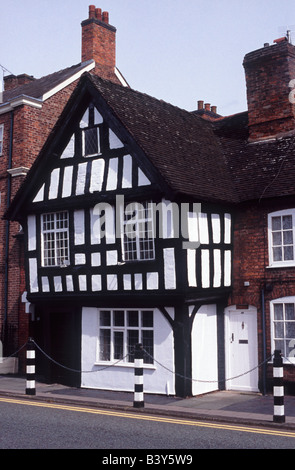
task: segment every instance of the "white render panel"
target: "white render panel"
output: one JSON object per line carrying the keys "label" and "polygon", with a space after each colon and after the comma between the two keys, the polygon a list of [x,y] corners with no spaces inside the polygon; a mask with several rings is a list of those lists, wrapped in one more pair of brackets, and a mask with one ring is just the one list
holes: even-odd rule
{"label": "white render panel", "polygon": [[114,190],[117,188],[118,180],[118,158],[111,158],[109,162],[108,174],[107,179],[107,183],[106,190]]}
{"label": "white render panel", "polygon": [[95,125],[102,124],[103,122],[103,118],[102,116],[97,109],[98,108],[94,108],[94,123]]}
{"label": "white render panel", "polygon": [[91,263],[92,267],[96,267],[101,265],[101,255],[98,251],[97,253],[92,253],[91,256]]}
{"label": "white render panel", "polygon": [[66,288],[68,292],[72,292],[74,291],[73,280],[72,276],[71,275],[67,275],[66,278]]}
{"label": "white render panel", "polygon": [[208,220],[206,213],[200,213],[199,218],[199,223],[200,239],[200,243],[203,244],[208,244],[209,242]]}
{"label": "white render panel", "polygon": [[55,168],[51,173],[50,179],[49,194],[49,196],[48,194],[49,199],[56,199],[58,195],[59,178],[60,174],[60,170],[59,168]]}
{"label": "white render panel", "polygon": [[196,268],[196,250],[194,249],[187,249],[187,265],[188,283],[189,287],[197,287]]}
{"label": "white render panel", "polygon": [[87,276],[85,275],[79,275],[78,278],[79,286],[79,290],[82,291],[86,291],[87,289]]}
{"label": "white render panel", "polygon": [[90,233],[91,241],[91,245],[100,244],[101,240],[100,231],[100,216],[93,210],[95,209],[91,209],[90,212],[90,227],[91,235]]}
{"label": "white render panel", "polygon": [[213,249],[214,265],[214,270],[213,287],[217,287],[216,288],[221,286],[221,251],[217,249],[215,249],[214,251]]}
{"label": "white render panel", "polygon": [[131,290],[132,288],[132,283],[131,274],[124,274],[123,276],[123,280],[124,290]]}
{"label": "white render panel", "polygon": [[149,180],[140,168],[138,168],[138,186],[142,186],[149,185],[151,184],[150,180]]}
{"label": "white render panel", "polygon": [[76,185],[76,195],[83,195],[85,192],[86,172],[87,170],[87,162],[83,162],[78,165],[78,171]]}
{"label": "white render panel", "polygon": [[147,290],[157,290],[159,287],[159,277],[157,272],[149,272],[151,273],[147,273],[146,286],[147,284]]}
{"label": "white render panel", "polygon": [[213,243],[220,243],[221,241],[221,229],[220,218],[219,214],[212,214],[211,217],[212,225],[213,239]]}
{"label": "white render panel", "polygon": [[93,292],[97,291],[101,291],[102,290],[101,275],[93,275],[91,276],[92,290]]}
{"label": "white render panel", "polygon": [[31,251],[36,250],[36,216],[32,215],[29,215],[27,220],[28,230],[28,250]]}
{"label": "white render panel", "polygon": [[118,263],[118,254],[117,250],[110,250],[106,252],[106,263],[108,266],[113,265],[117,265]]}
{"label": "white render panel", "polygon": [[41,187],[33,200],[33,202],[42,202],[44,199],[44,193],[45,185],[44,183]]}
{"label": "white render panel", "polygon": [[63,288],[62,290],[62,277],[60,276],[54,276],[54,288],[55,292],[62,292]]}
{"label": "white render panel", "polygon": [[50,290],[49,281],[47,276],[42,276],[41,280],[42,284],[42,292],[50,292]]}
{"label": "white render panel", "polygon": [[[134,364],[122,364],[121,362],[112,367],[102,370],[102,365],[97,362],[97,348],[99,331],[98,326],[98,309],[94,307],[82,307],[82,332],[81,355],[81,368],[85,373],[82,372],[81,379],[81,388],[87,388],[134,392]],[[144,365],[144,391],[148,393],[168,394],[175,395],[174,358],[174,347],[173,332],[169,323],[159,310],[155,308],[154,313],[154,353],[155,359],[166,367],[166,369],[155,365]],[[88,373],[88,371],[93,371],[93,373]],[[95,373],[96,370],[100,372]]]}
{"label": "white render panel", "polygon": [[122,188],[131,188],[132,186],[132,159],[131,155],[125,155],[123,158],[123,169],[122,184]]}
{"label": "white render panel", "polygon": [[224,219],[225,225],[224,242],[225,243],[231,243],[231,215],[229,214],[225,214]]}
{"label": "white render panel", "polygon": [[109,129],[109,141],[110,149],[122,148],[124,146],[122,142],[121,141],[111,129]]}
{"label": "white render panel", "polygon": [[84,210],[76,210],[78,211],[74,211],[74,237],[75,245],[83,245],[85,242],[85,226],[84,222],[85,216]]}
{"label": "white render panel", "polygon": [[30,292],[33,293],[39,292],[38,282],[37,269],[37,259],[35,258],[30,258],[29,261],[29,270],[30,288]]}
{"label": "white render panel", "polygon": [[189,212],[188,215],[188,233],[189,241],[192,242],[199,242],[199,224],[198,213],[194,212]]}
{"label": "white render panel", "polygon": [[73,167],[74,166],[69,166],[64,168],[63,182],[62,191],[62,197],[69,197],[71,196],[72,188]]}
{"label": "white render panel", "polygon": [[104,175],[105,163],[104,159],[100,158],[92,161],[91,175],[90,182],[90,191],[91,193],[95,191],[101,191]]}
{"label": "white render panel", "polygon": [[165,289],[175,289],[176,287],[176,278],[175,263],[175,259],[174,248],[166,248],[163,250],[164,258],[164,281]]}
{"label": "white render panel", "polygon": [[83,253],[75,253],[75,265],[82,265],[86,264],[86,255]]}
{"label": "white render panel", "polygon": [[202,288],[206,288],[210,287],[210,264],[209,259],[210,261],[210,255],[209,250],[201,250],[201,268],[202,284]]}
{"label": "white render panel", "polygon": [[63,159],[67,158],[71,158],[74,156],[75,150],[75,139],[74,135],[73,135],[70,140],[63,152],[60,158]]}
{"label": "white render panel", "polygon": [[230,250],[226,250],[224,253],[224,285],[226,286],[230,286],[231,284],[231,252]]}
{"label": "white render panel", "polygon": [[135,274],[134,275],[134,282],[135,290],[142,290],[143,288],[142,279],[142,275],[141,273],[137,273]]}
{"label": "white render panel", "polygon": [[107,276],[107,290],[117,290],[118,288],[117,275],[115,274],[110,274],[108,275]]}

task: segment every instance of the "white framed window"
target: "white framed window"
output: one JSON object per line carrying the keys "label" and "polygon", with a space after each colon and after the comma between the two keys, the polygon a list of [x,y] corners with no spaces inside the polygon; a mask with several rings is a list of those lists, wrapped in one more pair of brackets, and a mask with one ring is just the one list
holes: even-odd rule
{"label": "white framed window", "polygon": [[271,213],[268,216],[268,235],[269,257],[269,267],[276,267],[295,266],[295,208]]}
{"label": "white framed window", "polygon": [[67,211],[61,211],[61,212],[41,214],[41,230],[42,262],[42,266],[46,267],[59,266],[65,266],[69,264],[69,215]]}
{"label": "white framed window", "polygon": [[123,227],[122,232],[122,245],[123,261],[132,261],[151,260],[155,258],[154,234],[153,221],[153,214],[152,203],[146,201],[141,203],[133,202],[126,205],[123,211],[122,218],[122,223]]}
{"label": "white framed window", "polygon": [[281,351],[282,355],[290,361],[295,363],[295,297],[287,297],[276,299],[270,302],[271,310],[271,327],[272,349],[272,354],[276,349]]}
{"label": "white framed window", "polygon": [[3,148],[4,132],[4,124],[0,124],[0,156],[4,155],[3,154]]}
{"label": "white framed window", "polygon": [[153,310],[143,309],[144,310],[134,309],[103,309],[98,312],[99,329],[98,340],[98,352],[97,356],[98,362],[115,362],[122,359],[122,363],[134,363],[134,353],[136,344],[141,343],[144,349],[148,354],[144,354],[144,363],[149,364],[153,364],[154,345],[154,314]]}

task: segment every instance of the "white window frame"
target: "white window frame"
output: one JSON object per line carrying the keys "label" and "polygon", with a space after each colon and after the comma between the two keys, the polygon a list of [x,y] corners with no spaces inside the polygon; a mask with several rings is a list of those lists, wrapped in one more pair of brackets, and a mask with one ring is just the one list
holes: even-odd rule
{"label": "white window frame", "polygon": [[3,154],[3,149],[4,133],[4,124],[0,124],[0,156],[4,155]]}
{"label": "white window frame", "polygon": [[[269,263],[269,267],[273,268],[274,267],[278,267],[278,268],[282,267],[295,266],[295,209],[287,209],[285,210],[277,211],[268,214],[268,241]],[[275,217],[283,217],[286,216],[292,216],[292,229],[287,230],[292,231],[293,237],[293,243],[284,245],[283,240],[280,245],[273,245],[273,235],[274,231],[272,229],[272,219]],[[274,260],[273,249],[275,247],[280,247],[284,248],[284,246],[293,247],[293,260],[277,260],[279,261]],[[283,233],[284,231],[282,228],[281,232]]]}
{"label": "white window frame", "polygon": [[[288,297],[278,298],[270,301],[270,308],[271,330],[271,338],[272,352],[273,354],[275,349],[280,349],[282,354],[283,360],[286,363],[291,363],[295,364],[295,316],[293,320],[286,318],[286,304],[293,304],[295,313],[295,296],[290,296]],[[283,304],[283,315],[282,320],[275,319],[275,305]],[[291,337],[286,337],[286,323],[294,323],[294,335]],[[282,338],[276,334],[276,329],[275,324],[281,323],[284,330],[284,334]],[[291,351],[292,355],[286,356],[286,352],[287,348]],[[280,338],[283,343],[283,347],[279,345]]]}
{"label": "white window frame", "polygon": [[[149,201],[145,201],[143,202],[133,202],[127,203],[121,211],[121,224],[122,228],[121,233],[122,253],[123,261],[128,262],[155,260],[154,226],[153,213],[153,204]],[[146,214],[142,217],[143,210]]]}
{"label": "white window frame", "polygon": [[[69,242],[69,215],[68,211],[60,211],[58,212],[45,213],[41,215],[41,252],[42,254],[41,259],[42,267],[56,267],[58,266],[63,267],[69,265],[70,261]],[[50,222],[51,217],[52,226],[47,228],[45,224]],[[66,221],[66,224],[64,223],[60,226],[60,221]],[[45,245],[51,242],[51,248]],[[63,217],[63,220],[59,217]],[[52,240],[49,240],[50,236]]]}
{"label": "white window frame", "polygon": [[[111,364],[118,362],[118,365],[130,365],[134,366],[134,351],[133,346],[138,343],[142,343],[144,347],[149,354],[144,356],[144,365],[148,367],[153,365],[153,359],[155,343],[154,329],[155,321],[155,313],[153,309],[138,309],[107,308],[98,310],[98,325],[97,348],[97,356],[96,363],[101,364]],[[152,326],[144,326],[143,317],[146,311],[152,313]],[[122,336],[122,342],[119,353],[115,351],[115,337],[117,333]],[[104,339],[101,333],[108,331],[109,333],[109,349],[104,349],[102,345]],[[145,343],[144,337],[144,332],[152,332],[152,347],[148,347]],[[129,313],[137,312],[138,321],[137,325],[130,325],[129,320]],[[129,348],[129,333],[132,334],[132,332],[138,333],[136,340],[132,346],[132,352]],[[109,317],[110,321],[105,324],[102,320],[102,316],[105,312],[109,312]],[[121,319],[123,314],[124,322],[116,322],[116,312],[121,313]],[[106,342],[108,339],[106,336],[105,338]]]}

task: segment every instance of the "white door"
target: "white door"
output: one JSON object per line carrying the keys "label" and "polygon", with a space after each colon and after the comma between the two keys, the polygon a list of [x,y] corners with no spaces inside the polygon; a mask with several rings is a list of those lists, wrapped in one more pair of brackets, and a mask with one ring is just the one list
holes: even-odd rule
{"label": "white door", "polygon": [[231,307],[226,309],[225,339],[226,363],[226,388],[229,390],[250,391],[254,392],[258,391],[258,358],[257,335],[257,310],[253,307],[243,310]]}

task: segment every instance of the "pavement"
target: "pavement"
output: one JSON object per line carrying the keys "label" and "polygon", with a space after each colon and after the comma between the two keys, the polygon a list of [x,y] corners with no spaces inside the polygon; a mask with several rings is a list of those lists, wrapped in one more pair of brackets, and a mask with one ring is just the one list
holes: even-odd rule
{"label": "pavement", "polygon": [[244,425],[261,426],[295,430],[295,396],[284,396],[285,423],[275,423],[273,419],[274,404],[273,395],[263,395],[259,393],[251,393],[232,391],[218,391],[194,397],[184,399],[165,395],[144,394],[144,408],[134,408],[133,403],[134,394],[130,392],[121,392],[70,387],[58,384],[49,384],[36,380],[36,395],[26,395],[26,377],[10,374],[0,376],[0,397],[7,397],[25,400],[38,401],[71,405],[75,405],[121,411],[174,417],[188,419],[224,422]]}

